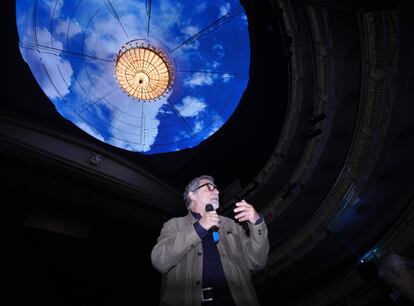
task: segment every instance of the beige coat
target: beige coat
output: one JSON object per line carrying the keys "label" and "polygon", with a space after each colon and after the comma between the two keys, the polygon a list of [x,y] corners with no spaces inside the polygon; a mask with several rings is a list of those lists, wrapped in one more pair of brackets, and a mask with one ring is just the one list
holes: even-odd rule
{"label": "beige coat", "polygon": [[[187,216],[172,219],[165,223],[156,244],[151,253],[152,264],[162,274],[161,295],[161,305],[197,306],[201,305],[201,291],[203,252],[201,240],[195,230],[193,224],[197,221],[190,212]],[[219,232],[221,241],[217,244],[227,281],[236,305],[253,306],[259,304],[250,278],[251,272],[262,269],[266,264],[268,258],[269,246],[267,228],[265,222],[255,226],[249,222],[250,237],[246,235],[244,229],[232,219],[221,216]]]}

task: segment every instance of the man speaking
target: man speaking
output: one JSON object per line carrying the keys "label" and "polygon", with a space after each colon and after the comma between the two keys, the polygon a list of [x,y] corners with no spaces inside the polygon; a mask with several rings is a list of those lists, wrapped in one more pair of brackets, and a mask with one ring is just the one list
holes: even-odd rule
{"label": "man speaking", "polygon": [[259,305],[251,279],[251,273],[264,268],[268,259],[269,247],[267,228],[263,219],[257,212],[252,205],[243,200],[235,204],[235,219],[248,224],[251,235],[247,235],[241,224],[232,219],[218,215],[216,211],[219,206],[219,191],[212,176],[203,175],[192,180],[186,187],[184,193],[184,199],[189,212],[186,216],[172,219],[166,222],[163,227],[151,254],[152,265],[162,274],[161,305],[228,305]]}

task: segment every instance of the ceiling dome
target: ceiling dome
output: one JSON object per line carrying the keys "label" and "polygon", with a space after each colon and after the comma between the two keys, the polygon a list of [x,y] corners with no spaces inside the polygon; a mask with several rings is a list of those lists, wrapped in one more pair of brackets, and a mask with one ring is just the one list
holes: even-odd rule
{"label": "ceiling dome", "polygon": [[64,2],[55,0],[33,2],[17,1],[16,14],[22,55],[42,89],[61,115],[92,136],[111,145],[128,150],[149,154],[176,151],[193,147],[212,135],[229,119],[236,108],[247,86],[249,78],[250,48],[247,17],[239,1],[161,1],[155,2],[126,0],[109,2],[101,1]]}

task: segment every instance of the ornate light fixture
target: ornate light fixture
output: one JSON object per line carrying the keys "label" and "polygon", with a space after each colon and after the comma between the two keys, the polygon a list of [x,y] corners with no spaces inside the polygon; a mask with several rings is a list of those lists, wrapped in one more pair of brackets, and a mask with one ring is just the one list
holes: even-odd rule
{"label": "ornate light fixture", "polygon": [[164,51],[152,45],[137,41],[130,41],[123,46],[118,52],[115,59],[115,75],[117,80],[124,92],[136,99],[150,102],[159,98],[169,91],[173,85],[174,77],[173,66],[170,60]]}

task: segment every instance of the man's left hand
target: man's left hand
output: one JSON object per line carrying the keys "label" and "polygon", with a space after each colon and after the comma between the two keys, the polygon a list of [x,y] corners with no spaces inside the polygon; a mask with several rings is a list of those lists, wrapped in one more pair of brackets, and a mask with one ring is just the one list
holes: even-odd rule
{"label": "man's left hand", "polygon": [[260,216],[251,204],[248,203],[244,200],[241,201],[236,203],[236,207],[234,210],[235,214],[236,213],[235,217],[238,221],[242,222],[244,221],[248,221],[254,224],[259,220]]}

